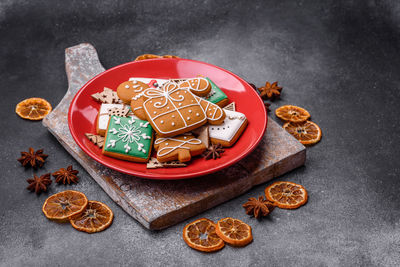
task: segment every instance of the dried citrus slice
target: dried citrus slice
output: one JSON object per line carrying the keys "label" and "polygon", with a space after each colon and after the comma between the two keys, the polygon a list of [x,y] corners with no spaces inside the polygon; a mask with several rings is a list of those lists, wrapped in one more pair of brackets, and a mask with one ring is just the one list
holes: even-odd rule
{"label": "dried citrus slice", "polygon": [[69,221],[67,220],[72,216],[81,213],[86,207],[88,203],[86,196],[82,193],[77,191],[71,190],[66,190],[53,195],[47,198],[42,208],[43,212],[48,219],[55,220],[61,222]]}
{"label": "dried citrus slice", "polygon": [[161,58],[179,58],[178,56],[170,55],[166,55],[162,56],[151,54],[145,54],[138,56],[134,61],[144,60],[148,59]]}
{"label": "dried citrus slice", "polygon": [[302,186],[298,184],[290,182],[283,181],[279,181],[272,184],[265,189],[265,194],[267,199],[275,203],[279,208],[288,209],[295,209],[303,205],[307,202],[308,196],[306,189]]}
{"label": "dried citrus slice", "polygon": [[87,207],[83,212],[71,217],[70,222],[73,227],[78,230],[89,233],[93,233],[102,231],[108,228],[111,224],[113,220],[113,212],[108,206],[103,203],[96,201],[89,201]]}
{"label": "dried citrus slice", "polygon": [[224,247],[224,242],[216,233],[216,227],[213,221],[205,218],[201,218],[185,226],[183,230],[183,238],[187,245],[197,250],[205,252],[211,252],[219,250]]}
{"label": "dried citrus slice", "polygon": [[287,131],[304,145],[309,145],[314,144],[320,141],[321,139],[322,133],[320,128],[318,125],[311,121],[306,121],[304,122],[296,123],[290,122],[283,124],[283,128]]}
{"label": "dried citrus slice", "polygon": [[291,105],[286,105],[279,107],[275,112],[276,116],[285,121],[296,122],[300,122],[308,120],[310,117],[310,115],[308,111],[300,107],[295,106]]}
{"label": "dried citrus slice", "polygon": [[30,120],[41,120],[48,114],[49,114],[52,109],[52,108],[51,104],[44,99],[40,98],[30,98],[24,100],[17,104],[15,112],[22,118]]}
{"label": "dried citrus slice", "polygon": [[253,240],[251,228],[250,226],[240,220],[228,217],[222,219],[217,222],[216,232],[220,238],[232,246],[236,246],[240,247],[245,246]]}

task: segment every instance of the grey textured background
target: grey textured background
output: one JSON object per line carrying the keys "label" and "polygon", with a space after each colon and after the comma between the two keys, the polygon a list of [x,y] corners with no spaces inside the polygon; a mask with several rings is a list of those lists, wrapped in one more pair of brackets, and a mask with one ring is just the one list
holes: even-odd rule
{"label": "grey textured background", "polygon": [[[0,145],[1,157],[0,212],[0,266],[43,265],[54,266],[71,265],[201,265],[222,266],[395,266],[400,264],[400,204],[399,135],[400,3],[396,1],[117,1],[3,1],[0,6],[0,82],[3,95],[0,99],[2,141]],[[89,41],[96,47],[104,67],[109,68],[131,60],[141,53],[173,54],[214,64],[227,69],[260,86],[267,80],[278,81],[284,88],[282,99],[272,104],[273,109],[284,104],[294,104],[307,108],[323,131],[323,139],[318,145],[309,148],[306,166],[277,179],[302,183],[308,189],[310,198],[307,205],[295,211],[277,209],[269,218],[259,221],[247,216],[241,206],[248,197],[261,195],[266,185],[262,185],[239,197],[187,221],[160,232],[149,232],[119,208],[39,123],[22,120],[14,114],[15,105],[21,100],[30,97],[44,97],[54,106],[62,99],[67,87],[64,65],[64,48]],[[106,232],[90,235],[76,231],[69,224],[61,225],[48,221],[40,211],[47,194],[37,196],[26,190],[26,178],[33,176],[33,170],[22,168],[15,158],[30,146],[43,149],[50,155],[44,168],[36,172],[42,174],[72,164],[80,171],[80,183],[74,186],[52,185],[49,194],[70,188],[84,192],[89,198],[105,202],[115,213],[114,223]],[[227,247],[215,254],[204,254],[186,247],[180,235],[186,222],[202,217],[217,220],[227,215],[241,219],[253,226],[254,242],[245,248]]]}

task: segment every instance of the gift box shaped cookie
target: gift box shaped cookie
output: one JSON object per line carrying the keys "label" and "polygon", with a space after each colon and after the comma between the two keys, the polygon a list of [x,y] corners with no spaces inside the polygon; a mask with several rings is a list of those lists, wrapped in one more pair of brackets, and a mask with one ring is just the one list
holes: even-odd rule
{"label": "gift box shaped cookie", "polygon": [[102,153],[107,156],[135,162],[146,162],[149,160],[153,143],[153,130],[149,122],[131,117],[127,117],[111,116],[107,130],[103,147]]}
{"label": "gift box shaped cookie", "polygon": [[190,131],[199,127],[207,122],[211,124],[218,124],[222,123],[225,117],[225,113],[220,107],[197,96],[188,88],[182,88],[177,84],[173,82],[167,82],[160,88],[149,88],[143,91],[143,98],[146,99],[143,104],[143,108],[145,112],[146,118],[160,137],[169,137],[181,134]]}

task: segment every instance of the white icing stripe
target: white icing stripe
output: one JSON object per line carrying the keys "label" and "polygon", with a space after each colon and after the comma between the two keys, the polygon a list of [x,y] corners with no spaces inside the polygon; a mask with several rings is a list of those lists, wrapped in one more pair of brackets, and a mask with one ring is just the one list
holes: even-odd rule
{"label": "white icing stripe", "polygon": [[155,144],[161,144],[162,142],[169,141],[175,141],[180,143],[179,145],[175,146],[168,146],[168,143],[166,143],[166,146],[161,149],[160,148],[157,152],[157,156],[161,157],[170,153],[174,151],[179,148],[188,149],[190,149],[190,147],[185,147],[184,145],[186,144],[199,145],[202,143],[201,140],[194,138],[187,140],[183,140],[172,138],[160,138],[155,141]]}
{"label": "white icing stripe", "polygon": [[[167,111],[163,113],[153,117],[152,119],[154,120],[161,116],[166,115],[170,113],[172,113],[176,111],[177,110],[171,110]],[[179,110],[192,106],[198,106],[198,104],[191,104],[189,105],[177,108]]]}

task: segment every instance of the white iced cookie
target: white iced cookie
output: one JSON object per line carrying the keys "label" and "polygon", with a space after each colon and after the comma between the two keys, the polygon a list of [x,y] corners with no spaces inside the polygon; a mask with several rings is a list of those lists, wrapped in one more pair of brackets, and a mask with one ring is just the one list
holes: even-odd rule
{"label": "white iced cookie", "polygon": [[229,147],[233,145],[238,139],[243,132],[246,127],[248,123],[246,116],[242,113],[234,111],[225,110],[226,116],[224,122],[220,125],[209,125],[209,136],[212,143],[220,144],[224,147]]}

